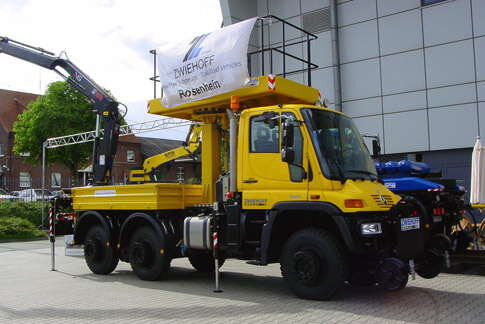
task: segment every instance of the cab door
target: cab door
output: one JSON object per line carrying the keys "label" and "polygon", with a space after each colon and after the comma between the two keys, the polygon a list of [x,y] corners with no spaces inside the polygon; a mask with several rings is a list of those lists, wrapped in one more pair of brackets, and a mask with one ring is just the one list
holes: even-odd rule
{"label": "cab door", "polygon": [[[308,180],[304,170],[308,170],[307,148],[308,142],[299,126],[294,127],[294,148],[295,153],[294,166],[282,161],[281,156],[281,115],[277,114],[275,125],[271,125],[265,118],[262,112],[251,112],[241,118],[241,130],[239,138],[238,177],[238,186],[243,196],[243,209],[270,209],[274,204],[284,201],[307,201],[308,189]],[[295,117],[295,113],[282,111],[282,115]]]}

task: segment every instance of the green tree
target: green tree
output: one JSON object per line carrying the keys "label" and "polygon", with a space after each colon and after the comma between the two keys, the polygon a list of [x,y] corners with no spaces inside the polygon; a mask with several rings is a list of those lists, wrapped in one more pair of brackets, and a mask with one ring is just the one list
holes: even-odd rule
{"label": "green tree", "polygon": [[[48,138],[84,132],[93,130],[95,126],[96,114],[92,112],[92,104],[79,92],[63,81],[59,81],[50,84],[45,94],[28,105],[28,109],[23,112],[15,123],[13,129],[15,136],[14,150],[17,154],[29,152],[30,156],[25,158],[27,162],[37,165],[42,163],[42,143]],[[79,169],[89,164],[92,154],[92,142],[61,147],[47,150],[46,164],[59,163],[64,165],[74,174]]]}

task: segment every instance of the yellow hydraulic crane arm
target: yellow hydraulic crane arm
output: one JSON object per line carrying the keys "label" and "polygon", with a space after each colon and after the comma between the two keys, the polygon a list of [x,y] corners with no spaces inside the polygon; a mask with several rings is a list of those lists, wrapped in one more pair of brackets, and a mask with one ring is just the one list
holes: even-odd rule
{"label": "yellow hydraulic crane arm", "polygon": [[187,137],[188,140],[184,144],[184,146],[179,147],[145,159],[143,163],[143,169],[130,171],[129,182],[139,182],[152,181],[151,175],[154,170],[158,167],[163,164],[174,160],[181,157],[192,154],[199,148],[201,140],[201,136],[202,126],[199,124],[195,124],[191,126],[189,133]]}

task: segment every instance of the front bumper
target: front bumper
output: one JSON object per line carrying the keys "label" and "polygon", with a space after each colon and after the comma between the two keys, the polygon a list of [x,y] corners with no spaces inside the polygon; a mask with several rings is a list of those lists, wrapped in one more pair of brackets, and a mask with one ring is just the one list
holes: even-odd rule
{"label": "front bumper", "polygon": [[[424,253],[427,240],[429,236],[428,231],[425,229],[426,223],[423,217],[419,214],[401,214],[401,215],[392,212],[362,213],[341,214],[341,216],[348,228],[350,235],[353,239],[353,243],[350,252],[355,254],[368,255],[373,255],[380,258],[385,257],[397,257],[403,260],[407,260],[421,257]],[[362,231],[367,229],[367,233]]]}

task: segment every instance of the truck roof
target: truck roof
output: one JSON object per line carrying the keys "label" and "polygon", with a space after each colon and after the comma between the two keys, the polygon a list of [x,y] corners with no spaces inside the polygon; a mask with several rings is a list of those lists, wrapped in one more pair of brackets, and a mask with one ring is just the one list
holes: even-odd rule
{"label": "truck roof", "polygon": [[253,77],[247,87],[212,97],[169,108],[163,106],[160,98],[149,101],[149,113],[171,117],[197,121],[201,120],[208,115],[219,114],[225,114],[226,109],[230,106],[231,95],[240,97],[240,104],[241,110],[250,108],[283,104],[304,104],[313,105],[320,100],[320,95],[319,90],[279,76],[266,76]]}

